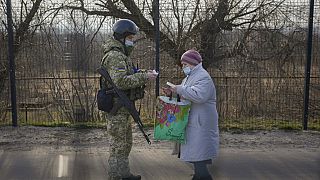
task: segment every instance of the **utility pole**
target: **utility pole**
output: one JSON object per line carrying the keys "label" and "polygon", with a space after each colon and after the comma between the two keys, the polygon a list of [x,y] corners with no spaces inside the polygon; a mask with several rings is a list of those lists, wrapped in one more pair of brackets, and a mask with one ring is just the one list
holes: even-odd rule
{"label": "utility pole", "polygon": [[156,80],[156,86],[155,93],[157,98],[159,96],[159,92],[160,86],[159,88],[160,80],[160,61],[160,26],[159,21],[160,17],[159,6],[159,0],[155,0],[155,4],[153,5],[157,6],[155,8],[156,11],[155,14],[154,22],[156,33],[155,32],[156,54],[156,70],[159,74],[159,75]]}
{"label": "utility pole", "polygon": [[309,19],[308,31],[307,54],[307,60],[305,68],[305,75],[304,94],[304,105],[303,124],[303,129],[307,131],[308,125],[309,105],[309,98],[310,80],[311,70],[312,54],[312,50],[313,32],[313,26],[314,8],[314,0],[310,0]]}
{"label": "utility pole", "polygon": [[7,19],[8,27],[7,25],[8,37],[8,51],[9,71],[10,87],[11,97],[12,117],[12,125],[15,127],[17,127],[18,123],[17,122],[17,111],[16,92],[16,88],[15,73],[14,48],[13,44],[14,44],[13,22],[12,17],[12,5],[11,0],[7,0],[6,2],[7,8]]}

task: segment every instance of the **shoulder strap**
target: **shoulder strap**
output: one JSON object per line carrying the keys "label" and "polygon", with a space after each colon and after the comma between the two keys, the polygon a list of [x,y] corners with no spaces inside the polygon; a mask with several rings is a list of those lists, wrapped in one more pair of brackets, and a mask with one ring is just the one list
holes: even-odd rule
{"label": "shoulder strap", "polygon": [[[115,51],[122,52],[123,53],[119,47],[113,47],[106,52],[105,53],[105,54],[102,59],[101,66],[104,64],[105,60],[108,55],[109,52],[111,51]],[[103,78],[101,75],[99,80],[100,82],[100,87],[102,90],[103,86],[102,84],[103,82]]]}

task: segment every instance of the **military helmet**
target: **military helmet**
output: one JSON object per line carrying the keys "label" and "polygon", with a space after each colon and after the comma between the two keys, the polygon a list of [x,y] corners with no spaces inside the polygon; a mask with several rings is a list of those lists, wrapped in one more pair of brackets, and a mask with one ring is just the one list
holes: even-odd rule
{"label": "military helmet", "polygon": [[112,29],[114,33],[114,36],[120,39],[124,38],[130,35],[135,35],[139,30],[139,29],[134,22],[128,19],[120,19],[114,24]]}

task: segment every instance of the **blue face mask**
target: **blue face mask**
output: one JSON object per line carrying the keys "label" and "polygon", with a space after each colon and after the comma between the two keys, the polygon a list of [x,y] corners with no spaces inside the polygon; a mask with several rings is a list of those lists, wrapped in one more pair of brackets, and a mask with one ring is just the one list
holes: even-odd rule
{"label": "blue face mask", "polygon": [[187,66],[183,68],[183,71],[186,76],[190,75],[191,72],[191,68],[188,66]]}

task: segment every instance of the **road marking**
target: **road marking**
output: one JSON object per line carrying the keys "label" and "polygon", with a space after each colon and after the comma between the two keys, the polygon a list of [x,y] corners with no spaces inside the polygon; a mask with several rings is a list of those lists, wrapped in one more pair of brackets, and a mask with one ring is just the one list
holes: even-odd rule
{"label": "road marking", "polygon": [[68,160],[69,160],[68,156],[59,155],[59,160],[58,171],[58,175],[59,179],[61,177],[66,177],[68,174]]}

